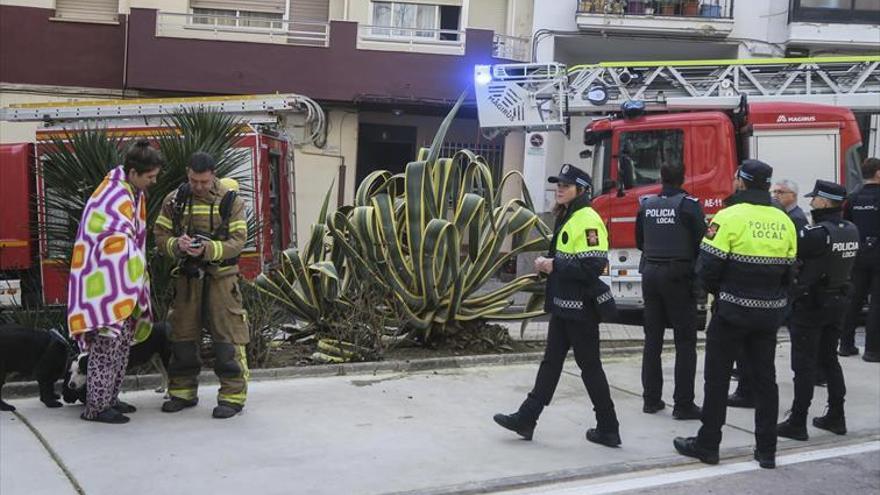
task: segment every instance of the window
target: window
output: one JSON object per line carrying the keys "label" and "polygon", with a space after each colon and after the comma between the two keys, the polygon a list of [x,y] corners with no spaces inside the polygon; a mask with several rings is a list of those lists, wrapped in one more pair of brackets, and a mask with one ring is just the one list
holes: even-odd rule
{"label": "window", "polygon": [[85,22],[108,23],[118,23],[118,0],[56,0],[55,18],[53,19]]}
{"label": "window", "polygon": [[659,130],[628,132],[620,133],[620,150],[618,159],[619,175],[620,180],[626,189],[660,183],[660,167],[666,164],[683,165],[684,145],[684,132],[678,128],[677,129]]}
{"label": "window", "polygon": [[853,23],[875,24],[880,23],[880,0],[791,0],[790,21],[795,22]]}
{"label": "window", "polygon": [[216,26],[245,27],[272,29],[283,29],[283,14],[220,9],[193,8],[193,24]]}
{"label": "window", "polygon": [[440,30],[457,31],[459,27],[460,7],[456,7],[396,2],[372,2],[372,34],[378,36],[400,37],[407,38],[431,38],[445,40],[458,40],[457,33],[440,32]]}

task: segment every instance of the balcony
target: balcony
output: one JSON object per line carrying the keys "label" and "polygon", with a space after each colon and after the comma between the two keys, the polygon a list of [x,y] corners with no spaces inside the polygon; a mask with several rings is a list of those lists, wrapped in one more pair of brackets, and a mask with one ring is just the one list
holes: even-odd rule
{"label": "balcony", "polygon": [[789,19],[789,37],[786,43],[796,46],[821,49],[862,50],[876,53],[880,36],[880,3],[875,0],[790,0]]}
{"label": "balcony", "polygon": [[733,29],[733,0],[580,0],[577,7],[576,20],[579,30],[623,33],[630,34],[671,34],[699,38],[722,39],[728,36]]}
{"label": "balcony", "polygon": [[465,31],[441,29],[423,28],[395,27],[359,24],[357,35],[357,48],[367,50],[413,52],[452,55],[464,55],[465,51],[466,37]]}
{"label": "balcony", "polygon": [[520,62],[531,62],[531,38],[509,36],[505,35],[495,34],[493,38],[493,57],[508,60]]}
{"label": "balcony", "polygon": [[317,47],[328,47],[330,38],[330,24],[326,22],[300,21],[285,20],[278,18],[257,18],[232,15],[190,14],[164,12],[158,12],[156,18],[156,37],[187,38],[209,40],[238,41]]}

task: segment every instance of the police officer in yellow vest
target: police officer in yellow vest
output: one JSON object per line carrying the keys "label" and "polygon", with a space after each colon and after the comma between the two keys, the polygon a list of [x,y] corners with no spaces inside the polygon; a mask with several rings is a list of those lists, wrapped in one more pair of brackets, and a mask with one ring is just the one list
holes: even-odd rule
{"label": "police officer in yellow vest", "polygon": [[607,266],[608,235],[603,220],[590,206],[592,182],[588,173],[566,163],[557,177],[549,177],[549,182],[557,184],[556,223],[548,257],[539,257],[535,262],[536,271],[547,274],[545,310],[551,314],[545,354],[539,368],[534,387],[517,412],[510,414],[498,414],[494,416],[495,422],[527,439],[531,440],[538,417],[545,406],[549,405],[559,380],[567,353],[573,347],[576,361],[596,414],[597,427],[586,431],[586,440],[611,447],[620,446],[619,427],[607,380],[600,361],[599,340],[600,312],[613,303],[610,290],[599,278]]}
{"label": "police officer in yellow vest", "polygon": [[178,260],[175,294],[168,318],[171,325],[172,356],[169,366],[169,400],[162,405],[163,412],[177,412],[197,404],[198,375],[201,369],[200,346],[203,327],[210,331],[213,340],[214,370],[221,384],[213,417],[222,419],[232,417],[241,411],[245,403],[249,371],[247,365],[245,347],[250,338],[238,280],[238,258],[247,240],[247,227],[244,201],[214,176],[216,161],[210,154],[200,152],[193,155],[187,170],[188,182],[165,197],[154,230],[157,245],[161,253]]}
{"label": "police officer in yellow vest", "polygon": [[778,392],[775,374],[775,351],[778,329],[784,319],[797,251],[797,234],[793,223],[785,213],[771,204],[769,192],[772,170],[771,166],[756,160],[745,160],[737,172],[736,187],[738,191],[736,204],[719,211],[711,221],[702,243],[697,269],[706,290],[715,296],[715,306],[706,336],[704,401],[702,408],[702,427],[696,437],[675,437],[674,446],[678,452],[710,464],[718,463],[722,428],[726,419],[727,397],[733,360],[741,348],[753,369],[752,378],[756,402],[755,425],[756,446],[754,457],[762,468],[774,468],[777,439]]}

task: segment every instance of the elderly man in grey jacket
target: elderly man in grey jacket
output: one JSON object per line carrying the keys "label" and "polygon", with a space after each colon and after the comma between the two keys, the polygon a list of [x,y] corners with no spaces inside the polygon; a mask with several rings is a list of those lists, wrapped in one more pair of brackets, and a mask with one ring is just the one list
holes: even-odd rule
{"label": "elderly man in grey jacket", "polygon": [[772,186],[770,191],[772,196],[786,212],[799,232],[803,227],[809,223],[805,213],[797,204],[799,188],[795,182],[786,179],[778,181]]}

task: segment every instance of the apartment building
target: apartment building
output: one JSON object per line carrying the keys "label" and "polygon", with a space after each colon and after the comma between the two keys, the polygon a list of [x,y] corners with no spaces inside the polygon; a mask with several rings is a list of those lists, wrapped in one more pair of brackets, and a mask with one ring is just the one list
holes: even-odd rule
{"label": "apartment building", "polygon": [[[533,20],[533,0],[409,0],[405,2],[372,0],[0,0],[0,107],[15,103],[147,97],[231,94],[300,93],[320,102],[328,116],[328,141],[322,149],[303,144],[294,151],[297,227],[300,243],[306,239],[324,195],[335,179],[345,201],[351,200],[358,180],[377,167],[400,171],[421,146],[428,144],[441,120],[459,94],[470,86],[474,64],[529,61]],[[446,145],[450,148],[468,147],[486,155],[498,168],[522,168],[522,137],[485,139],[479,130],[472,104],[449,132]],[[0,143],[33,141],[36,125],[1,123]],[[296,137],[299,129],[288,129]]]}
{"label": "apartment building", "polygon": [[[880,0],[535,0],[534,39],[535,59],[540,62],[556,61],[569,65],[614,61],[666,61],[681,60],[827,56],[865,54],[880,55]],[[578,156],[583,147],[580,131],[589,121],[589,117],[576,117],[571,120],[571,137],[567,139],[560,133],[539,133],[539,139],[524,139],[524,166],[530,190],[538,198],[544,190],[544,209],[552,207],[553,195],[543,178],[556,171],[561,162],[588,164]],[[880,115],[858,114],[866,149],[880,150],[880,140],[877,135]],[[536,150],[528,142],[542,142],[542,149]]]}

